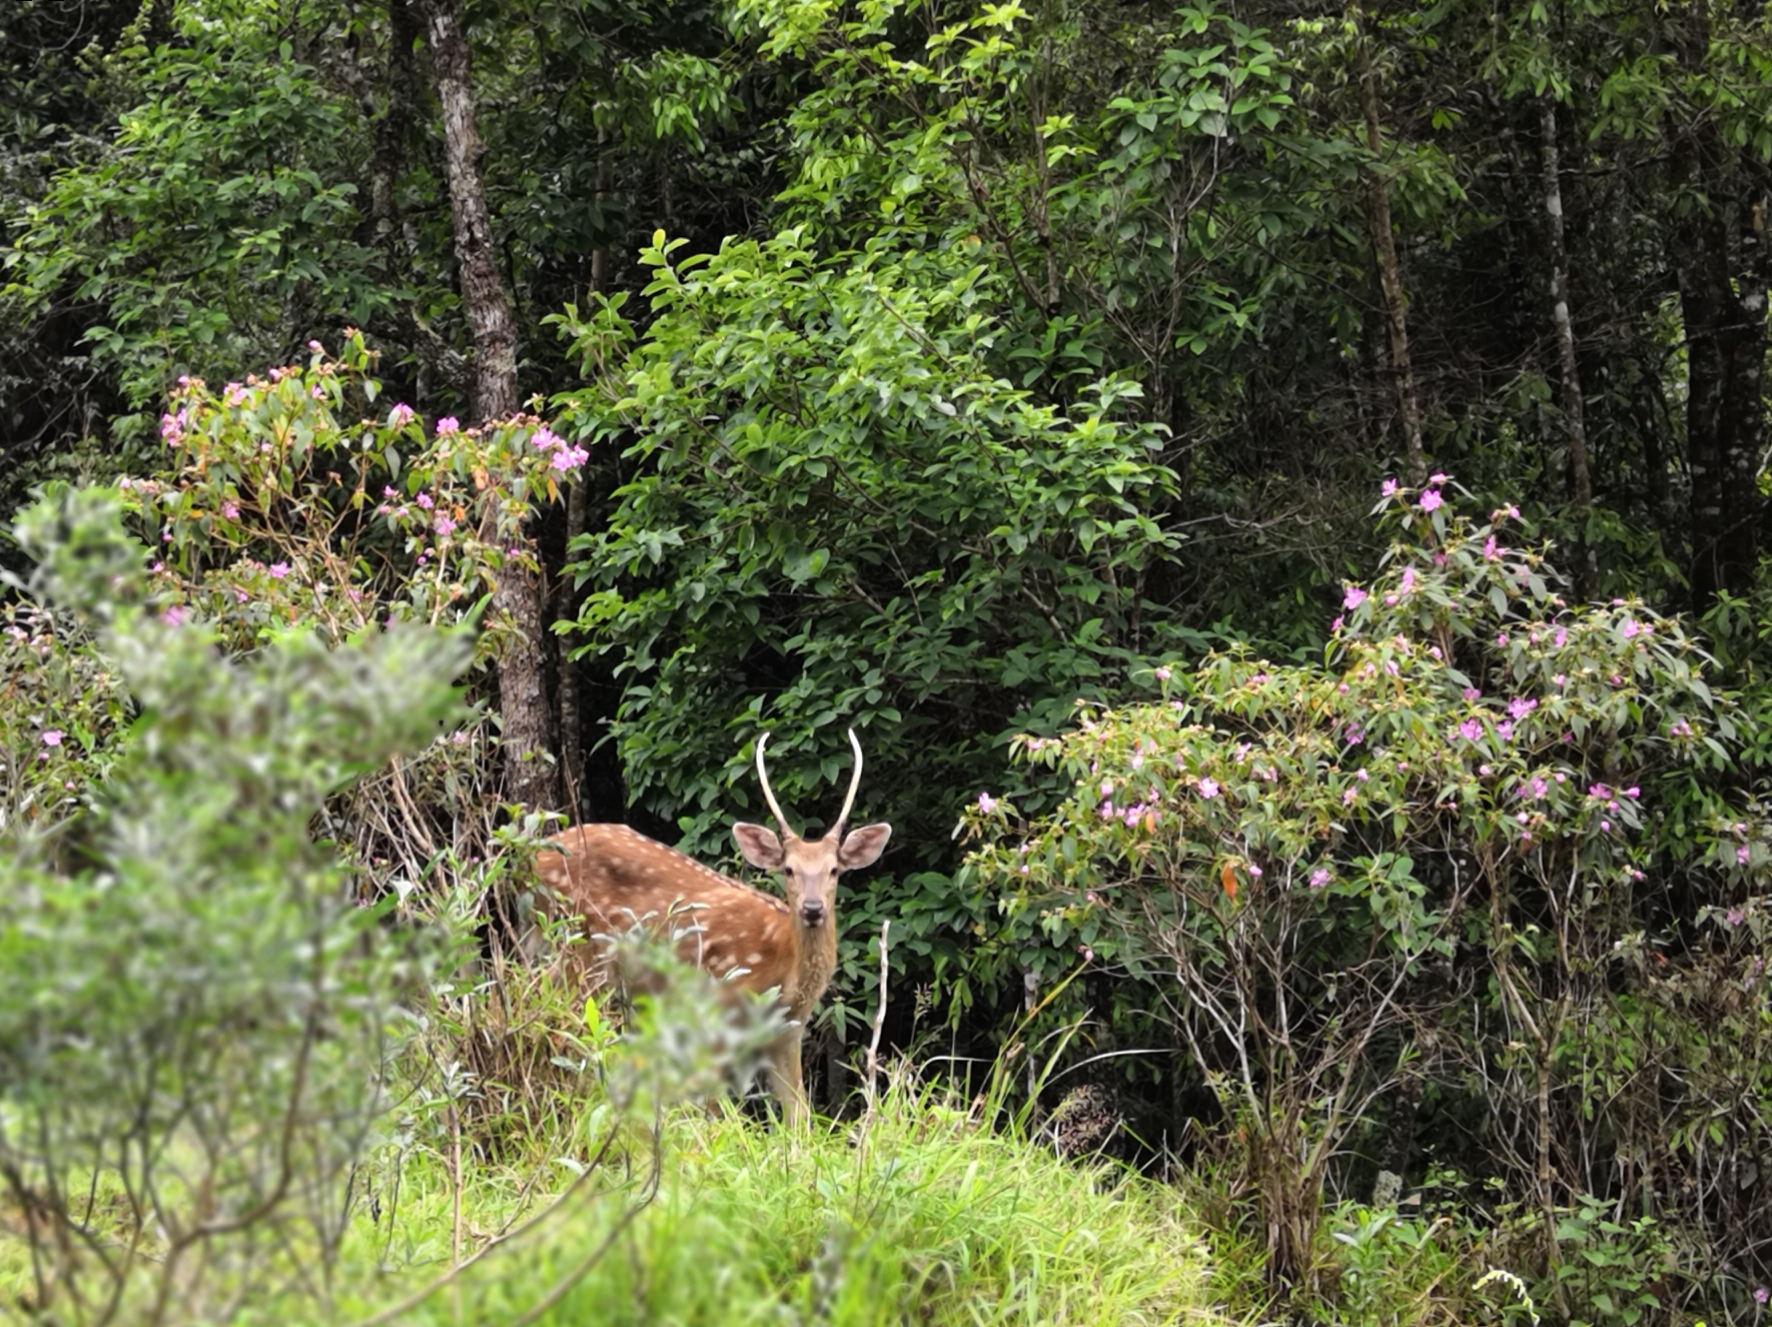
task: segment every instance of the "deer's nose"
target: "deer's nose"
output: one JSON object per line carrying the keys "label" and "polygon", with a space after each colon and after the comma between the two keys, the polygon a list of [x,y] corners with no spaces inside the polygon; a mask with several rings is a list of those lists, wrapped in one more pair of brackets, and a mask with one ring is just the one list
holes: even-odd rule
{"label": "deer's nose", "polygon": [[822,901],[815,900],[806,900],[801,907],[801,916],[804,924],[809,927],[816,927],[822,924],[826,915],[826,908]]}

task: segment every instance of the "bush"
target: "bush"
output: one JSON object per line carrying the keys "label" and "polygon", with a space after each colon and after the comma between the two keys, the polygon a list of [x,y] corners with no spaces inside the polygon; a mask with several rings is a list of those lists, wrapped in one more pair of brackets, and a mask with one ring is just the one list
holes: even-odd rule
{"label": "bush", "polygon": [[[470,658],[467,640],[419,626],[364,633],[333,650],[305,632],[272,633],[261,649],[237,662],[216,652],[217,634],[158,595],[143,572],[149,551],[123,534],[117,493],[60,491],[20,521],[21,543],[42,561],[32,587],[86,620],[142,710],[102,793],[82,869],[63,872],[27,849],[0,864],[0,1191],[21,1218],[31,1257],[27,1301],[61,1321],[224,1320],[270,1283],[326,1271],[352,1215],[350,1177],[385,1112],[388,1064],[412,1025],[403,997],[421,989],[437,946],[385,927],[384,908],[363,907],[335,852],[311,839],[308,825],[325,798],[358,772],[423,744],[461,709],[450,683]],[[55,707],[44,720],[75,728]]]}
{"label": "bush", "polygon": [[1275,1280],[1313,1292],[1321,1273],[1316,1239],[1326,1185],[1347,1194],[1415,1153],[1417,1103],[1425,1099],[1437,1123],[1428,1156],[1458,1163],[1487,1146],[1510,1195],[1539,1214],[1538,1268],[1554,1286],[1567,1283],[1557,1212],[1571,1192],[1648,1205],[1708,1233],[1705,1255],[1686,1269],[1700,1292],[1739,1254],[1745,1208],[1691,1199],[1707,1146],[1740,1160],[1765,1153],[1772,1080],[1763,1056],[1772,1007],[1752,946],[1763,924],[1768,824],[1757,803],[1732,809],[1715,787],[1751,719],[1704,681],[1705,655],[1680,624],[1631,603],[1568,605],[1540,553],[1515,545],[1511,511],[1477,524],[1452,514],[1443,476],[1419,494],[1388,486],[1379,514],[1396,538],[1373,588],[1349,585],[1324,666],[1277,666],[1238,652],[1212,655],[1192,673],[1156,669],[1165,702],[1084,713],[1072,734],[1022,741],[1024,757],[1063,771],[1076,791],[1057,813],[1018,824],[1014,806],[983,795],[969,816],[983,843],[968,863],[975,879],[1000,890],[1006,913],[1151,984],[1241,1142],[1246,1184],[1258,1194]]}

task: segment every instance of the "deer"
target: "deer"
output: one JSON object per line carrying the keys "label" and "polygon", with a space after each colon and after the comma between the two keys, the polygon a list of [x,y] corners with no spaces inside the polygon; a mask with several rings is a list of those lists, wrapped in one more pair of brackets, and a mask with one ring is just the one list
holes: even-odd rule
{"label": "deer", "polygon": [[756,890],[622,824],[584,824],[557,833],[535,861],[539,878],[565,915],[584,919],[584,936],[606,935],[640,922],[656,932],[674,924],[679,956],[737,991],[774,995],[791,1026],[768,1050],[767,1071],[770,1089],[790,1127],[809,1119],[800,1057],[804,1028],[831,981],[837,958],[836,885],[842,873],[874,865],[888,844],[892,825],[883,822],[844,832],[863,773],[862,748],[852,728],[847,734],[855,756],[850,784],[838,818],[824,836],[809,840],[793,832],[770,786],[765,763],[766,731],[756,741],[755,762],[762,793],[780,833],[758,824],[735,822],[731,832],[743,858],[756,869],[782,872],[785,900]]}

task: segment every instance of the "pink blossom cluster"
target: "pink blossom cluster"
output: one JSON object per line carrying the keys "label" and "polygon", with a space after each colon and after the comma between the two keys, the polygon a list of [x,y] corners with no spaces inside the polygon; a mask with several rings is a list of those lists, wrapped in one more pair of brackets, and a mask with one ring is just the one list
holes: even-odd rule
{"label": "pink blossom cluster", "polygon": [[534,435],[532,441],[536,448],[543,451],[551,451],[550,468],[564,472],[581,466],[588,460],[588,450],[573,446],[543,425]]}
{"label": "pink blossom cluster", "polygon": [[168,447],[182,444],[184,440],[189,423],[188,413],[183,407],[176,411],[163,414],[159,432]]}

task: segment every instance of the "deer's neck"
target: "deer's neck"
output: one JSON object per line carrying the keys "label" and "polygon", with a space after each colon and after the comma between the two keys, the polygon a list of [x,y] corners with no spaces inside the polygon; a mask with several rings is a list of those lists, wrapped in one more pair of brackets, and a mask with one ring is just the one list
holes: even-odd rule
{"label": "deer's neck", "polygon": [[799,929],[799,966],[791,1013],[796,1019],[803,1019],[818,1004],[830,982],[836,965],[837,949],[836,943],[837,919],[834,913],[817,929]]}

